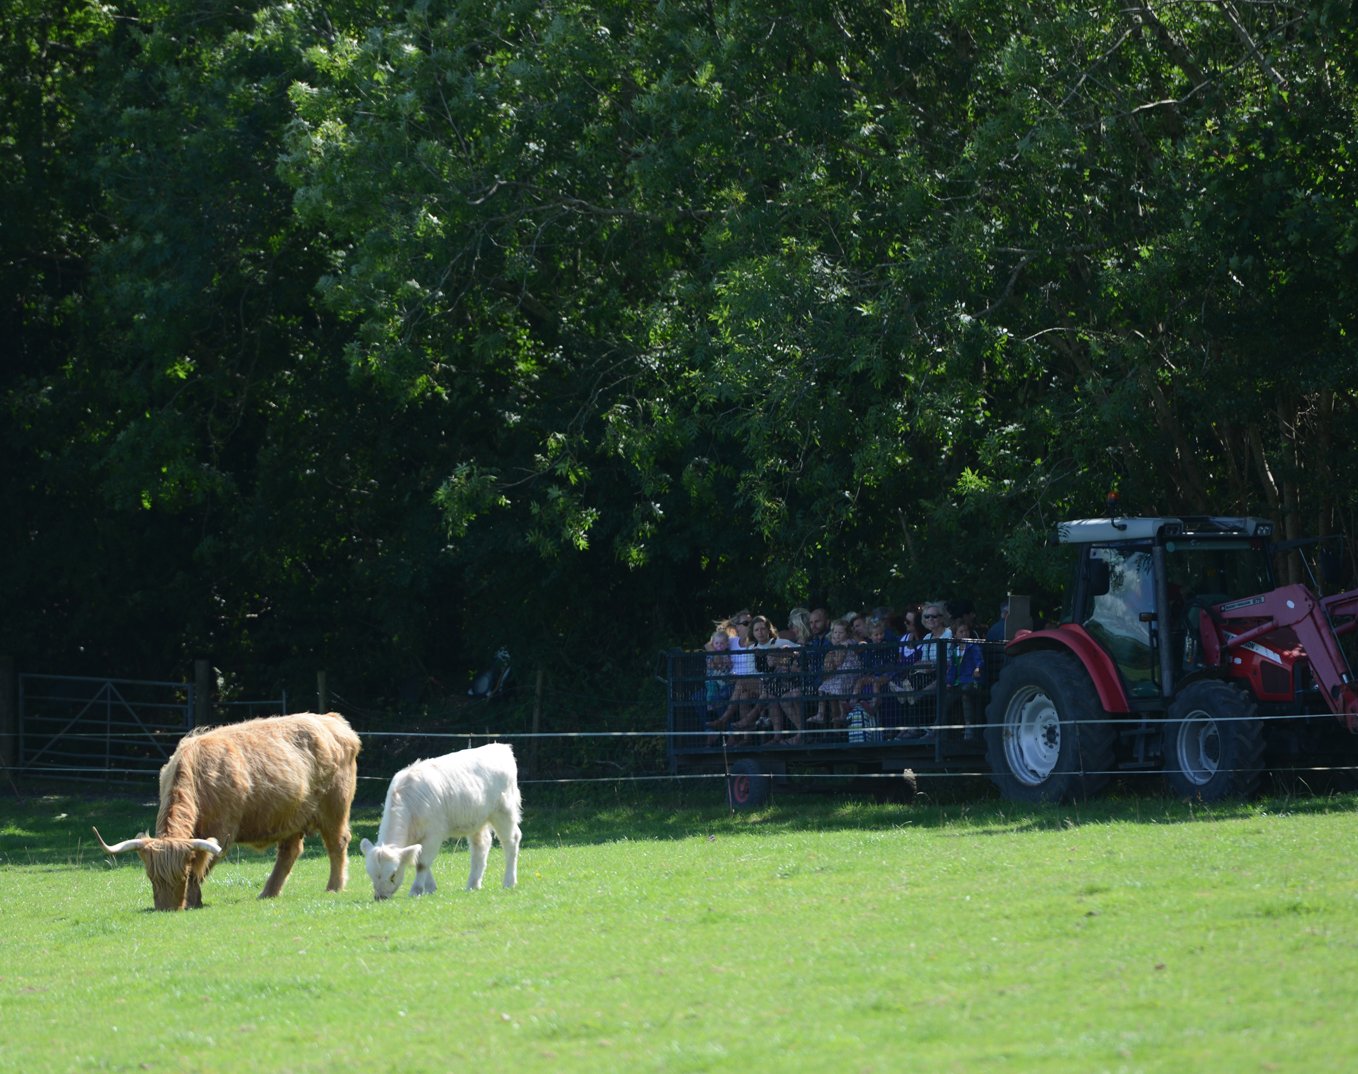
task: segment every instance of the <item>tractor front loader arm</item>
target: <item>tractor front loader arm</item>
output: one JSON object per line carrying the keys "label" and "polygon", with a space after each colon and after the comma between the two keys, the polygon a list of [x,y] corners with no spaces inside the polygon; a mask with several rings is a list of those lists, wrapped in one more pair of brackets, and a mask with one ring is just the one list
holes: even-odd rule
{"label": "tractor front loader arm", "polygon": [[1358,625],[1358,589],[1326,598],[1318,598],[1304,586],[1298,584],[1281,587],[1267,594],[1226,602],[1216,606],[1214,619],[1223,624],[1238,620],[1253,621],[1254,625],[1233,636],[1223,638],[1223,649],[1232,650],[1261,639],[1283,628],[1292,628],[1312,667],[1312,672],[1332,713],[1343,718],[1349,732],[1358,732],[1358,694],[1348,662],[1337,640],[1339,635],[1352,632]]}

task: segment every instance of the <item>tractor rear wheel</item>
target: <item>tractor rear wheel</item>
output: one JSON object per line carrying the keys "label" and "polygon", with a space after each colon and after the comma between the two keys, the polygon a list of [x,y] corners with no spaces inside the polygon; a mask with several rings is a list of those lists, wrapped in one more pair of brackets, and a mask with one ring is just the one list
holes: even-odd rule
{"label": "tractor rear wheel", "polygon": [[1258,789],[1262,775],[1264,748],[1263,727],[1254,700],[1237,686],[1223,680],[1205,680],[1190,684],[1171,702],[1163,739],[1165,776],[1171,790],[1180,797],[1205,802],[1249,797]]}
{"label": "tractor rear wheel", "polygon": [[1064,802],[1095,796],[1109,780],[1114,762],[1115,728],[1101,708],[1094,686],[1079,659],[1068,653],[1043,650],[1020,655],[1007,662],[993,690],[987,710],[986,753],[992,779],[1007,800],[1023,802]]}

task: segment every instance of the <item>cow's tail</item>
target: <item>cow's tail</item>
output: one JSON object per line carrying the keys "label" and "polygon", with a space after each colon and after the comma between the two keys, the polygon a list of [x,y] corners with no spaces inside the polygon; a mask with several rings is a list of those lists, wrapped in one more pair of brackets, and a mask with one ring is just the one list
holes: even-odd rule
{"label": "cow's tail", "polygon": [[520,823],[522,815],[522,800],[517,775],[517,766],[511,764],[506,787],[502,796],[503,808],[513,819],[516,824]]}

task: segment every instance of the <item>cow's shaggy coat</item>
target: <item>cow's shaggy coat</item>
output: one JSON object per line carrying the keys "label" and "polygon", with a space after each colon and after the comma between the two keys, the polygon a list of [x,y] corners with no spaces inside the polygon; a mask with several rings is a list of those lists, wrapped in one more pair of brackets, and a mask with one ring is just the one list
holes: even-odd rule
{"label": "cow's shaggy coat", "polygon": [[237,842],[260,849],[277,844],[277,859],[260,898],[279,895],[301,850],[305,836],[319,831],[330,859],[329,891],[342,891],[347,881],[347,850],[350,840],[349,815],[356,784],[360,740],[340,714],[329,713],[272,717],[196,731],[185,737],[160,772],[160,802],[154,837],[144,835],[110,846],[99,840],[107,853],[137,850],[152,884],[156,910],[201,907],[201,884],[219,856]]}
{"label": "cow's shaggy coat", "polygon": [[520,844],[521,799],[517,779],[517,768],[511,746],[499,742],[479,747],[416,762],[394,775],[387,793],[376,845],[365,839],[360,843],[376,899],[387,899],[400,887],[405,869],[413,863],[417,873],[409,894],[418,896],[437,890],[431,868],[443,842],[451,836],[467,837],[470,850],[469,890],[480,888],[494,831],[505,853],[504,888],[516,885],[518,851]]}

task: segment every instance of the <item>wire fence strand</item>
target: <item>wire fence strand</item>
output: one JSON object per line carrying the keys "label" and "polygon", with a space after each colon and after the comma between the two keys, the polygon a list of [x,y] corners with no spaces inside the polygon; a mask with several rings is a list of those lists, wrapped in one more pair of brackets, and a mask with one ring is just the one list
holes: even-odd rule
{"label": "wire fence strand", "polygon": [[[505,741],[528,746],[575,741],[653,742],[661,746],[705,736],[703,731],[631,730],[511,731],[355,729],[362,740],[374,743],[465,743],[467,747],[489,741]],[[848,772],[823,770],[831,762],[823,757],[810,758],[807,750],[771,746],[762,748],[740,748],[740,757],[766,759],[784,773],[807,782],[899,781],[906,770],[915,779],[941,782],[988,779],[992,772],[979,754],[970,765],[961,760],[942,770],[930,770],[925,764],[911,768],[909,755],[893,757],[902,767]],[[649,784],[699,782],[729,779],[729,763],[713,771],[631,771],[605,775],[581,773],[551,776],[531,774],[519,781],[525,785]],[[8,778],[42,778],[84,780],[147,780],[148,769],[89,763],[0,765]],[[1279,776],[1351,775],[1358,771],[1358,764],[1324,763],[1323,757],[1313,764],[1286,763],[1269,765],[1267,771]],[[1314,713],[1213,717],[1218,724],[1237,722],[1275,723],[1317,719]],[[1090,771],[1086,774],[1134,779],[1161,778],[1165,774],[1158,766]],[[145,745],[145,736],[69,733],[67,740]],[[972,731],[983,734],[999,726],[993,723],[938,723],[931,730],[937,733]],[[857,759],[871,758],[879,749],[870,744],[856,744],[843,751]],[[814,744],[818,737],[843,736],[843,729],[807,729],[803,732]],[[388,782],[392,773],[359,773],[363,783]],[[1110,716],[1083,722],[1125,724],[1128,717]],[[1151,722],[1168,726],[1176,722],[1166,717]],[[1073,721],[1059,721],[1062,728],[1074,727]]]}

